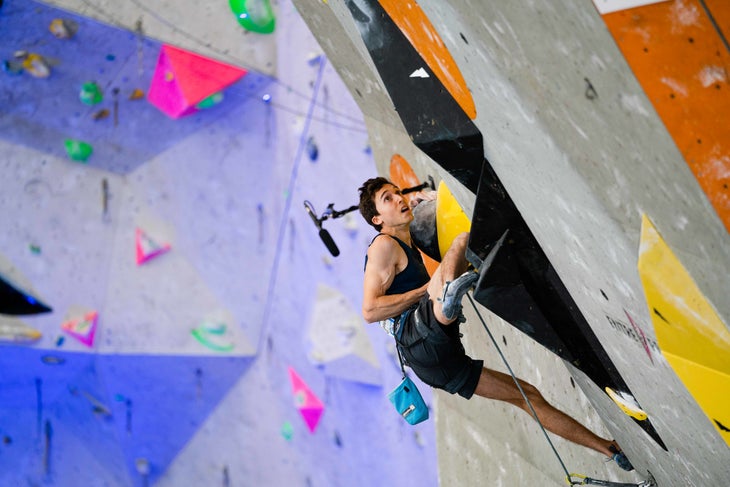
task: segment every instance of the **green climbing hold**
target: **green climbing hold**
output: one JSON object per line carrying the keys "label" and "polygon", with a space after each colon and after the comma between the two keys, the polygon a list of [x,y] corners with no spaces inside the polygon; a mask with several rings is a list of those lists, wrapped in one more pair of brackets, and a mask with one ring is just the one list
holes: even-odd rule
{"label": "green climbing hold", "polygon": [[212,350],[220,352],[231,352],[234,348],[234,343],[218,343],[213,339],[217,336],[221,336],[225,334],[226,330],[225,324],[212,325],[208,323],[205,323],[191,331],[192,336],[201,344]]}
{"label": "green climbing hold", "polygon": [[250,31],[263,34],[268,34],[273,32],[275,28],[275,16],[269,0],[229,0],[229,4],[231,9],[241,26]]}
{"label": "green climbing hold", "polygon": [[196,104],[196,108],[201,109],[205,109],[210,108],[218,104],[223,100],[224,96],[222,92],[218,92],[209,96]]}
{"label": "green climbing hold", "polygon": [[281,428],[281,434],[284,439],[288,441],[289,441],[293,438],[294,430],[292,425],[289,421],[285,421],[287,422],[284,422]]}
{"label": "green climbing hold", "polygon": [[80,100],[84,103],[88,105],[94,105],[99,103],[103,100],[103,95],[101,89],[97,83],[93,82],[88,82],[83,84],[79,96]]}
{"label": "green climbing hold", "polygon": [[71,139],[66,139],[64,143],[68,156],[73,160],[77,161],[86,162],[89,157],[92,153],[93,149],[91,145],[85,142],[79,140]]}

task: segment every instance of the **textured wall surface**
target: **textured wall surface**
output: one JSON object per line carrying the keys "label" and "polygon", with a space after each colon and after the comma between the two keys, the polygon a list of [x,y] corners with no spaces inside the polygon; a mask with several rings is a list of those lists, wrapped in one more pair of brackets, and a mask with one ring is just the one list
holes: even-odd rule
{"label": "textured wall surface", "polygon": [[[253,35],[250,31],[240,28],[227,2],[213,3],[203,3],[187,2],[183,4],[174,1],[156,0],[152,2],[133,0],[122,3],[103,0],[88,1],[80,0],[51,0],[46,3],[125,30],[166,43],[194,51],[211,58],[217,59],[262,73],[272,75],[276,74],[277,62],[277,43],[274,36],[260,35]],[[260,6],[269,0],[251,2],[240,2],[244,5],[248,3],[251,13],[261,12]],[[278,6],[273,6],[276,13]]]}
{"label": "textured wall surface", "polygon": [[[302,203],[308,199],[320,215],[331,202],[338,211],[356,203],[358,185],[376,172],[365,126],[356,104],[291,3],[276,4],[277,30],[268,37],[245,32],[230,18],[227,3],[212,8],[234,24],[236,39],[260,39],[249,47],[277,76],[254,71],[224,91],[222,103],[174,121],[145,100],[128,100],[133,88],[148,90],[161,44],[155,38],[178,44],[162,32],[150,32],[141,42],[135,34],[38,3],[6,0],[0,9],[1,59],[12,60],[16,50],[34,51],[53,61],[48,79],[0,72],[0,275],[54,308],[52,313],[22,316],[0,315],[0,326],[25,324],[42,332],[41,339],[28,345],[0,345],[0,485],[171,486],[301,485],[306,486],[401,484],[437,485],[437,464],[433,421],[412,428],[393,409],[385,396],[401,379],[391,340],[376,326],[366,326],[360,315],[363,256],[373,233],[356,214],[323,223],[342,252],[336,259],[328,253]],[[325,407],[313,434],[300,415],[288,376],[291,366]],[[75,309],[98,311],[97,333],[91,349],[60,329],[62,321]],[[184,12],[190,5],[178,5],[163,19],[204,29],[218,51],[227,49],[217,25]],[[135,229],[172,249],[140,266],[135,263]],[[62,146],[67,136],[88,141],[95,150],[86,163],[71,161]],[[72,39],[56,40],[47,29],[52,18],[74,19],[80,29]],[[135,19],[137,5],[84,2],[80,7]],[[95,79],[104,92],[104,102],[92,107],[78,101],[82,83]],[[250,68],[252,64],[243,53],[225,60]],[[139,458],[149,462],[147,484],[138,467]],[[178,45],[206,54],[210,51],[181,41]],[[120,88],[115,125],[113,88]],[[93,114],[108,108],[110,116],[94,121]],[[201,343],[191,331],[206,332]],[[137,61],[142,46],[142,72]]]}
{"label": "textured wall surface", "polygon": [[[308,199],[320,213],[332,202],[339,211],[355,203],[358,184],[376,173],[387,175],[393,154],[405,157],[420,178],[444,179],[469,215],[475,204],[474,194],[413,144],[363,39],[351,5],[367,14],[365,0],[299,0],[274,4],[278,27],[273,35],[253,34],[237,25],[226,3],[48,1],[84,17],[28,1],[6,0],[0,8],[1,58],[11,60],[18,49],[38,53],[48,59],[52,75],[44,80],[5,71],[0,78],[0,219],[0,275],[53,307],[53,313],[16,317],[0,315],[0,325],[34,327],[44,335],[35,344],[0,346],[0,483],[4,485],[145,485],[140,459],[148,460],[151,485],[564,485],[562,470],[534,420],[512,407],[476,398],[469,401],[422,387],[434,419],[412,428],[396,415],[385,397],[401,375],[390,339],[377,327],[359,322],[363,254],[374,232],[356,216],[323,222],[342,252],[339,258],[329,256],[301,202]],[[725,326],[730,322],[730,244],[727,231],[641,82],[593,3],[564,1],[492,2],[423,0],[418,2],[455,61],[474,100],[485,154],[591,327],[666,444],[665,452],[587,377],[482,307],[477,307],[516,374],[537,386],[548,400],[605,437],[616,438],[637,468],[626,474],[597,454],[553,438],[568,470],[596,478],[638,482],[652,473],[659,486],[724,485],[730,477],[730,449],[660,351],[638,269],[642,215],[648,216]],[[127,99],[134,87],[147,91],[161,43],[169,43],[252,71],[227,89],[222,104],[173,121],[144,100]],[[467,304],[463,338],[470,353],[495,369],[506,370],[475,312]],[[287,368],[294,368],[326,408],[313,434],[299,415]],[[65,317],[80,309],[100,312],[95,345],[90,349],[59,329]],[[676,35],[685,36],[702,14],[692,0],[673,0],[645,8],[667,9]],[[136,228],[173,248],[142,266],[134,264]],[[64,138],[90,141],[95,150],[85,165],[69,160],[63,151]],[[76,20],[80,29],[71,40],[55,40],[47,26],[56,16]],[[92,108],[78,101],[81,84],[96,79],[106,95],[103,103]],[[195,328],[232,351],[216,351],[190,334]],[[727,76],[708,88],[722,98],[727,92]],[[102,107],[116,114],[93,120]],[[718,154],[721,170],[729,154]],[[113,88],[120,89],[115,109]]]}
{"label": "textured wall surface", "polygon": [[[653,474],[660,485],[703,485],[728,479],[728,446],[660,353],[637,268],[642,215],[647,214],[726,326],[729,321],[727,270],[730,266],[730,249],[727,232],[616,45],[597,9],[589,2],[423,2],[419,3],[456,61],[473,96],[477,111],[475,122],[484,137],[485,154],[596,334],[669,448],[664,452],[577,369],[566,370],[562,362],[482,310],[503,341],[516,373],[539,386],[547,398],[606,435],[616,438],[637,466],[636,479]],[[542,485],[552,481],[560,484],[561,471],[533,423],[508,408],[476,399],[468,402],[438,393],[437,397],[440,479],[446,485],[473,484],[487,479],[494,484]],[[328,6],[305,0],[295,2],[365,113],[380,173],[388,174],[388,160],[395,152],[406,156],[422,178],[430,174],[448,181],[467,212],[473,203],[473,194],[443,174],[443,170],[411,144],[377,71],[373,69],[353,19],[337,1]],[[570,460],[568,468],[593,476],[630,478],[596,465],[601,459],[557,441]],[[475,354],[502,368],[478,320],[470,314],[465,335]],[[369,14],[366,2],[352,1],[362,13]],[[680,14],[686,5],[678,1],[671,11]]]}

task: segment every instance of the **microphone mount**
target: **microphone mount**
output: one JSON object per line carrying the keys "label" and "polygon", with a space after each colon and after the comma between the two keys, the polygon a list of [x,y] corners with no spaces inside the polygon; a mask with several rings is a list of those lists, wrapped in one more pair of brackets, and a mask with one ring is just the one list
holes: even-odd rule
{"label": "microphone mount", "polygon": [[[331,236],[327,230],[323,228],[322,223],[327,220],[339,218],[349,213],[359,209],[359,205],[353,205],[343,210],[335,210],[334,203],[330,203],[319,218],[315,209],[310,201],[304,199],[304,205],[305,209],[319,231],[319,235],[323,242],[330,252],[335,257],[339,255],[339,250]],[[428,175],[428,181],[413,187],[403,189],[400,193],[405,194],[422,190],[428,188],[435,190],[435,185],[432,177]]]}
{"label": "microphone mount", "polygon": [[433,177],[429,175],[428,177],[428,181],[416,186],[407,188],[401,190],[401,194],[407,194],[412,192],[421,191],[424,189],[429,188],[432,190],[436,190]]}
{"label": "microphone mount", "polygon": [[350,212],[357,210],[360,207],[357,205],[353,205],[346,209],[339,211],[334,209],[334,203],[330,203],[320,217],[316,217],[316,211],[311,203],[307,200],[304,201],[304,206],[306,210],[318,229],[322,230],[322,222],[328,219],[334,219],[339,218]]}

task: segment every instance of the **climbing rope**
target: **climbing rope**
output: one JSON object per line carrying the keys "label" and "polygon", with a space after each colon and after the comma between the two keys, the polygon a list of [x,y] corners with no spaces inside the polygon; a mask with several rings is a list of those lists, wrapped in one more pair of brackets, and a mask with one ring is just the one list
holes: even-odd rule
{"label": "climbing rope", "polygon": [[621,483],[594,479],[579,474],[569,473],[562,458],[558,452],[538,416],[530,400],[524,391],[506,358],[483,318],[470,294],[466,293],[467,296],[474,310],[496,349],[529,408],[533,417],[537,422],[544,436],[551,448],[562,468],[566,476],[566,481],[570,486],[579,485],[595,485],[609,487],[656,487],[655,479],[650,474],[648,479],[639,483]]}

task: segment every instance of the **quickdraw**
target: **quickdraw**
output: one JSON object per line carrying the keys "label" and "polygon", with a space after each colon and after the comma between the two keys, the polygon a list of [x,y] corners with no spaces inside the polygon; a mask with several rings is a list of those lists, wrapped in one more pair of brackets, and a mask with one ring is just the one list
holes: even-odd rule
{"label": "quickdraw", "polygon": [[[593,485],[609,487],[656,487],[656,481],[650,472],[648,472],[648,479],[639,483],[626,483],[595,479],[582,475],[573,473],[568,476],[567,481],[570,486],[579,485]],[[574,478],[580,479],[575,481]]]}

